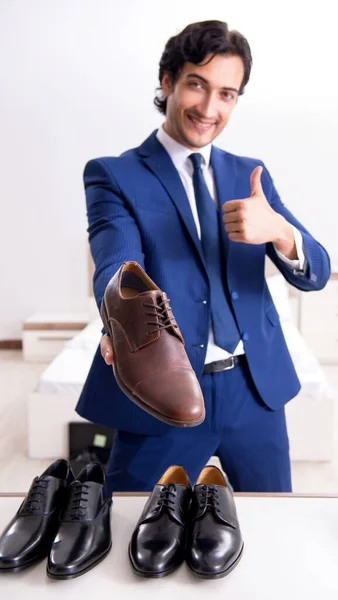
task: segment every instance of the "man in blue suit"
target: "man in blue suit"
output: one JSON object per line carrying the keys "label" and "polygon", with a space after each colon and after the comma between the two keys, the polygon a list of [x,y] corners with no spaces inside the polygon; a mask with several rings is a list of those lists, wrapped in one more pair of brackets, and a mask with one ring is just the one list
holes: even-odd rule
{"label": "man in blue suit", "polygon": [[211,144],[226,125],[249,79],[251,67],[250,47],[244,37],[217,20],[191,24],[167,42],[160,63],[160,92],[154,103],[165,116],[165,123],[140,146],[118,156],[89,160],[84,173],[91,252],[95,263],[94,292],[99,308],[107,284],[123,261],[136,260],[171,300],[172,309],[185,340],[187,354],[201,384],[206,405],[206,419],[202,425],[189,429],[172,427],[152,417],[126,398],[117,385],[112,372],[112,351],[108,336],[103,336],[93,362],[77,407],[79,414],[92,421],[112,427],[117,431],[107,470],[107,491],[150,491],[168,465],[182,464],[193,482],[211,456],[216,454],[236,491],[283,492],[291,491],[289,448],[283,405],[299,393],[300,385],[284,339],[278,315],[264,278],[265,256],[269,256],[289,283],[302,291],[322,290],[330,276],[330,260],[325,250],[283,204],[265,165],[259,160],[232,155]]}

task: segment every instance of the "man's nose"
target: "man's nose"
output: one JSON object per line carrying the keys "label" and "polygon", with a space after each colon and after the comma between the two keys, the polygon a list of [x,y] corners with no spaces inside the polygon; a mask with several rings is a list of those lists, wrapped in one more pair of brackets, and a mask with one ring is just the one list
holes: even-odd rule
{"label": "man's nose", "polygon": [[212,121],[217,121],[217,99],[211,94],[207,94],[204,98],[199,104],[197,108],[199,113],[200,117]]}

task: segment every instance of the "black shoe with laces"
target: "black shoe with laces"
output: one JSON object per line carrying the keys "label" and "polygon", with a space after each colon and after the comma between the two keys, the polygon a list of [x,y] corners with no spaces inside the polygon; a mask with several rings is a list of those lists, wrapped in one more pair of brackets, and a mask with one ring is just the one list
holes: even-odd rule
{"label": "black shoe with laces", "polygon": [[235,568],[242,556],[243,548],[243,542],[236,511],[232,489],[227,479],[216,466],[207,466],[201,472],[194,487],[190,514],[186,556],[186,562],[193,573],[202,578],[217,578],[224,577]]}
{"label": "black shoe with laces", "polygon": [[0,572],[16,572],[30,566],[48,555],[59,525],[59,515],[65,505],[68,485],[75,479],[69,464],[66,460],[60,459],[50,465],[42,475],[34,479],[26,497],[17,512],[0,537]]}
{"label": "black shoe with laces", "polygon": [[145,577],[153,578],[165,576],[177,569],[184,559],[186,536],[187,517],[192,492],[188,476],[183,468],[179,466],[171,466],[165,472],[155,486],[146,504],[134,531],[129,546],[129,556],[132,568],[136,574]]}
{"label": "black shoe with laces", "polygon": [[104,469],[100,463],[94,462],[85,466],[70,486],[67,505],[60,519],[59,529],[50,551],[47,567],[47,574],[53,579],[70,579],[82,575],[104,559],[110,550],[112,544],[110,523],[112,498],[105,498],[103,491],[105,479]]}

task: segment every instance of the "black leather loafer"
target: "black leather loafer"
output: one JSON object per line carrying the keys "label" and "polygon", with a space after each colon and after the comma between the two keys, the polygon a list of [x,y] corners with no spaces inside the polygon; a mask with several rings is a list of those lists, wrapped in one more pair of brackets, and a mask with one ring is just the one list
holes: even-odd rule
{"label": "black leather loafer", "polygon": [[88,465],[80,472],[76,480],[70,485],[68,502],[65,510],[61,517],[59,529],[50,551],[47,567],[47,575],[55,579],[70,579],[84,574],[100,562],[109,553],[112,544],[111,531],[111,512],[112,498],[105,499],[103,492],[105,476],[102,464],[94,462]]}
{"label": "black leather loafer", "polygon": [[191,497],[191,486],[185,470],[179,466],[171,466],[163,475],[155,486],[146,504],[132,536],[129,546],[129,556],[132,568],[136,574],[143,577],[154,578],[165,576],[173,572],[183,562],[185,549],[187,516]]}
{"label": "black leather loafer", "polygon": [[62,459],[55,462],[40,476],[34,479],[27,495],[15,516],[5,529],[0,538],[0,572],[17,572],[48,556],[53,541],[59,525],[59,516],[65,505],[68,484],[73,481],[74,477],[68,462]]}
{"label": "black leather loafer", "polygon": [[186,562],[194,574],[202,578],[217,578],[224,577],[233,570],[241,558],[243,550],[243,542],[241,532],[239,527],[233,495],[231,487],[224,475],[217,467],[207,466],[201,472],[194,488],[191,506],[191,512],[187,545]]}

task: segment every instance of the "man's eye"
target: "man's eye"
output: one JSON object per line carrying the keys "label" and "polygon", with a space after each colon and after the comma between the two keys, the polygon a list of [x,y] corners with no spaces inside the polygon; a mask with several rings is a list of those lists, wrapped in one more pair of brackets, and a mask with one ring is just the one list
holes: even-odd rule
{"label": "man's eye", "polygon": [[198,88],[202,87],[202,84],[201,83],[196,81],[193,81],[189,83],[190,87],[193,87]]}
{"label": "man's eye", "polygon": [[230,92],[224,92],[224,94],[223,95],[226,100],[232,100],[234,99],[234,95]]}

